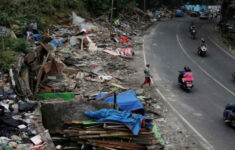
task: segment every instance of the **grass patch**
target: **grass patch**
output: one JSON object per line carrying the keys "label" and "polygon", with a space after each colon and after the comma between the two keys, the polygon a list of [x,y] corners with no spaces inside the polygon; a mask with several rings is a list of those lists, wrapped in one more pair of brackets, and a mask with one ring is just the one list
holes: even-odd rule
{"label": "grass patch", "polygon": [[17,60],[17,56],[24,53],[25,54],[26,54],[30,51],[29,44],[27,41],[21,38],[22,39],[16,39],[9,37],[5,37],[0,39],[0,70],[5,72],[9,70],[16,61]]}
{"label": "grass patch", "polygon": [[1,55],[0,56],[0,70],[6,72],[9,70],[16,61],[17,57],[20,53],[15,51],[6,51],[0,50]]}

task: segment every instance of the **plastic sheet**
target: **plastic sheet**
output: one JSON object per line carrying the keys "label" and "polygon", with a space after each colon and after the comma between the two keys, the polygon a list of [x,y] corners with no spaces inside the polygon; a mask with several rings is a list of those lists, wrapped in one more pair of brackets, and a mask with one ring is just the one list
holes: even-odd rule
{"label": "plastic sheet", "polygon": [[144,116],[137,114],[133,114],[129,112],[125,111],[123,111],[123,112],[112,109],[100,109],[102,110],[94,111],[88,111],[84,113],[89,117],[94,119],[99,122],[117,122],[125,124],[132,132],[134,135],[138,135],[142,125],[146,127],[148,129],[152,129],[153,125],[150,123],[151,119],[145,116]]}
{"label": "plastic sheet", "polygon": [[[136,96],[136,95],[135,91],[131,90],[127,90],[127,91],[121,93],[117,95],[117,104],[120,110],[123,111],[129,111],[129,112],[138,110],[142,110],[142,111],[144,115],[144,108],[142,104]],[[114,99],[114,98],[115,97],[111,96],[109,97],[108,97],[102,100],[104,102],[109,102],[113,103]],[[98,99],[103,96],[107,94],[106,93],[102,93],[98,95],[97,94],[96,99]]]}

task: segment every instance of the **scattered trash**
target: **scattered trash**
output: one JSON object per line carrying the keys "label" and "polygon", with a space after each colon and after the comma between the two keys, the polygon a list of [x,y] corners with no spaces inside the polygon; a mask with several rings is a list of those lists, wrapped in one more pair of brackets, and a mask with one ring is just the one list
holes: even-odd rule
{"label": "scattered trash", "polygon": [[[132,38],[139,34],[140,29],[146,26],[145,20],[151,21],[145,16],[150,16],[138,9],[133,12],[138,12],[138,16],[134,14],[129,14],[118,17],[113,25],[108,21],[107,16],[103,16],[96,18],[94,22],[87,22],[73,12],[72,15],[72,25],[53,25],[48,32],[49,37],[43,37],[39,34],[32,34],[36,42],[31,52],[24,57],[20,55],[16,65],[10,71],[8,79],[13,83],[5,82],[3,88],[0,83],[0,136],[1,134],[0,143],[3,148],[28,149],[43,149],[46,145],[41,134],[36,130],[31,129],[32,124],[42,121],[32,114],[37,104],[29,100],[43,100],[47,101],[61,99],[68,102],[72,100],[94,102],[95,99],[105,102],[114,102],[113,92],[117,91],[117,106],[121,111],[112,110],[108,111],[110,115],[98,120],[112,121],[109,123],[102,123],[94,121],[64,121],[65,129],[57,134],[62,136],[58,139],[53,139],[57,145],[55,149],[67,149],[74,147],[70,145],[66,145],[66,140],[77,143],[80,149],[83,146],[102,147],[112,149],[144,149],[149,145],[162,146],[156,139],[151,130],[150,118],[140,115],[131,113],[131,112],[144,114],[144,107],[137,97],[135,92],[128,87],[125,83],[136,71],[127,65],[128,61],[134,58],[135,46],[140,45]],[[143,92],[139,90],[137,93],[142,96]],[[96,112],[87,112],[90,116]],[[80,139],[75,141],[73,137]],[[141,97],[142,101],[146,97]],[[123,116],[123,118],[118,118],[118,116]],[[111,116],[112,120],[107,120]],[[103,94],[108,91],[112,92]],[[113,137],[115,140],[108,138]],[[145,128],[141,126],[145,124]],[[11,84],[14,89],[11,89]],[[116,90],[113,90],[114,86]],[[63,141],[62,143],[57,141]]]}

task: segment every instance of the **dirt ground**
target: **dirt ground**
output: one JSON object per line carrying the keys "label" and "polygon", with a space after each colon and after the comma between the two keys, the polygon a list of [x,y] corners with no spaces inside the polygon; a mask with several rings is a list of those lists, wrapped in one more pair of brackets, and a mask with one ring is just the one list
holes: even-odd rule
{"label": "dirt ground", "polygon": [[[162,137],[165,142],[165,149],[168,150],[184,150],[188,149],[193,150],[202,150],[204,149],[200,143],[193,134],[193,132],[188,129],[187,125],[183,123],[183,121],[172,111],[168,105],[155,90],[157,83],[155,83],[150,87],[147,85],[144,86],[144,95],[147,97],[151,97],[151,98],[145,105],[146,110],[150,110],[149,109],[153,110],[159,114],[161,116],[155,115],[151,114],[153,113],[148,113],[145,115],[149,116],[154,119],[154,121],[158,127]],[[128,85],[132,87],[134,89],[140,89],[140,85],[144,82],[144,68],[143,47],[142,45],[139,46],[134,48],[135,52],[135,55],[134,60],[129,62],[129,65],[134,68],[135,68],[137,72],[133,75],[132,74],[131,80],[128,81]],[[140,36],[138,36],[133,40],[143,43],[143,35],[145,34],[146,36],[153,26],[152,26]]]}

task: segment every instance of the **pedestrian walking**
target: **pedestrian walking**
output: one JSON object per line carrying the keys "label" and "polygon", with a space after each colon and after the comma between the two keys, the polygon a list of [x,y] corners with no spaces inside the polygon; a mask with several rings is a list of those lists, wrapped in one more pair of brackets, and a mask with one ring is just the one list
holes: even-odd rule
{"label": "pedestrian walking", "polygon": [[146,66],[144,70],[145,78],[145,79],[144,83],[141,84],[141,88],[143,88],[143,85],[148,84],[149,84],[150,87],[151,83],[151,79],[152,77],[150,73],[150,64],[146,64]]}
{"label": "pedestrian walking", "polygon": [[26,40],[27,39],[28,40],[30,35],[32,32],[32,28],[30,24],[31,23],[27,23],[25,27],[26,32],[27,36]]}
{"label": "pedestrian walking", "polygon": [[33,34],[38,34],[38,28],[36,20],[33,20],[31,24],[32,30],[33,30]]}

